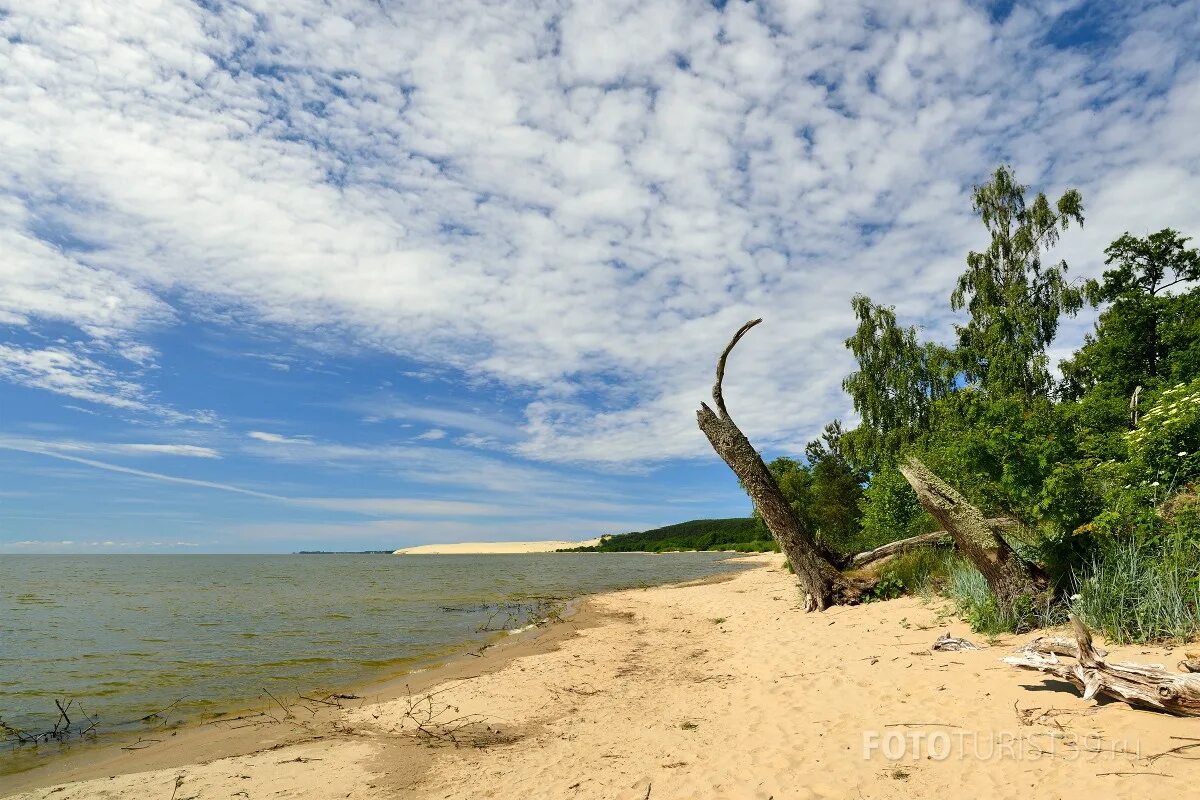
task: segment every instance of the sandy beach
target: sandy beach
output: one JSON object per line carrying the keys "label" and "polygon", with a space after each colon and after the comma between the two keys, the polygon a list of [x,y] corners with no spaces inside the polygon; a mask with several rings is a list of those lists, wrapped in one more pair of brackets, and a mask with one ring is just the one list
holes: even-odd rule
{"label": "sandy beach", "polygon": [[[1,794],[33,799],[362,798],[902,798],[950,794],[987,797],[1188,796],[1200,775],[1187,752],[1159,755],[1200,737],[1200,722],[1081,699],[1073,688],[1003,664],[998,660],[1030,635],[984,641],[951,615],[944,601],[909,598],[806,615],[799,608],[796,586],[777,555],[754,556],[755,568],[716,582],[624,591],[590,597],[572,620],[518,636],[476,658],[469,657],[332,705],[283,699],[288,711],[192,728],[133,751],[111,748],[72,755],[37,770],[0,779]],[[1174,665],[1184,648],[1113,647],[1110,658]],[[977,652],[931,652],[930,645],[943,631],[970,638],[986,648]]]}
{"label": "sandy beach", "polygon": [[590,540],[580,541],[546,540],[530,541],[468,542],[421,545],[395,550],[394,555],[454,555],[477,554],[521,554],[554,552],[558,550],[583,546],[593,546],[600,543],[599,537]]}

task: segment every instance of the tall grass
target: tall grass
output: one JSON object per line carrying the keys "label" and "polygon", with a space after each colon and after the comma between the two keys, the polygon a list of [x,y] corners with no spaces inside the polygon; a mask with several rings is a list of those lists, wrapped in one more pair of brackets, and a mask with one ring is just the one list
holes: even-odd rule
{"label": "tall grass", "polygon": [[1110,641],[1121,643],[1167,640],[1186,640],[1200,634],[1200,544],[1191,525],[1179,520],[1167,526],[1161,535],[1147,539],[1132,537],[1107,543],[1085,568],[1075,574],[1072,610],[1085,624],[1102,631]]}
{"label": "tall grass", "polygon": [[1050,595],[1039,600],[1031,597],[1021,597],[1013,606],[999,602],[992,592],[984,576],[967,560],[956,554],[955,559],[951,565],[944,593],[954,601],[960,614],[969,622],[973,630],[988,635],[1026,631],[1034,628],[1058,624],[1066,621],[1066,609]]}
{"label": "tall grass", "polygon": [[941,590],[948,579],[950,568],[958,558],[951,550],[939,547],[923,547],[892,557],[879,568],[879,580],[873,599],[887,599],[905,594],[914,594],[927,597]]}

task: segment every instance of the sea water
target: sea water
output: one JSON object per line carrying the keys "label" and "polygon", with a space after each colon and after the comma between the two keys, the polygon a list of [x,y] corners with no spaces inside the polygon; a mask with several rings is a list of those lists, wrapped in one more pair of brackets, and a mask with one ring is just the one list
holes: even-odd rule
{"label": "sea water", "polygon": [[403,673],[415,665],[494,635],[495,630],[525,623],[540,601],[621,588],[689,580],[740,567],[737,561],[715,553],[642,554],[570,554],[407,556],[375,555],[182,555],[0,556],[0,718],[8,727],[7,752],[0,752],[0,774],[21,759],[11,731],[37,732],[50,729],[60,717],[55,701],[70,701],[75,723],[92,718],[100,736],[136,730],[144,717],[169,709],[152,720],[185,719],[247,705],[270,693],[280,696],[345,687],[359,681]]}

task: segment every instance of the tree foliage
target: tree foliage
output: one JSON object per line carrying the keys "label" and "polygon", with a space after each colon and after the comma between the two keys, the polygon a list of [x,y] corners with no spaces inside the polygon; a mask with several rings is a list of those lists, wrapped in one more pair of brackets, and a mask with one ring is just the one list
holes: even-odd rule
{"label": "tree foliage", "polygon": [[952,309],[969,311],[968,324],[958,327],[958,354],[967,378],[990,392],[1000,394],[1018,393],[1030,397],[1047,391],[1050,381],[1045,349],[1055,337],[1061,314],[1078,312],[1082,305],[1082,294],[1065,281],[1066,261],[1048,265],[1043,263],[1043,253],[1051,249],[1072,220],[1083,225],[1083,205],[1080,193],[1072,189],[1065,192],[1053,207],[1042,192],[1028,206],[1025,201],[1026,187],[1018,183],[1010,167],[998,167],[990,182],[974,187],[974,208],[990,235],[990,246],[982,252],[969,252],[966,267],[950,297]]}
{"label": "tree foliage", "polygon": [[928,424],[930,403],[948,394],[953,386],[952,354],[942,346],[918,341],[916,327],[899,327],[893,307],[879,306],[861,293],[852,299],[851,305],[858,322],[855,333],[844,341],[858,362],[858,369],[847,376],[842,383],[862,421],[858,428],[842,437],[849,459],[864,469],[874,470],[882,464],[893,463],[902,449],[913,441]]}
{"label": "tree foliage", "polygon": [[1168,228],[1144,238],[1137,238],[1126,233],[1106,249],[1108,269],[1099,280],[1089,280],[1084,287],[1085,298],[1094,305],[1111,304],[1100,316],[1094,333],[1088,336],[1078,354],[1061,364],[1064,378],[1061,390],[1065,398],[1079,400],[1087,393],[1128,399],[1138,385],[1151,390],[1165,381],[1186,381],[1195,376],[1200,365],[1200,294],[1195,290],[1171,293],[1167,290],[1200,279],[1200,251],[1185,247],[1189,239]]}

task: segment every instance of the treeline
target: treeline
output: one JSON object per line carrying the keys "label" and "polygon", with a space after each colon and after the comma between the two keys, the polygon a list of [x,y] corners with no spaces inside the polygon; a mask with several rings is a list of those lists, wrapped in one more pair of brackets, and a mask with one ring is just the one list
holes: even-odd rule
{"label": "treeline", "polygon": [[767,530],[752,517],[743,518],[694,520],[645,531],[605,536],[599,545],[573,548],[559,552],[666,552],[700,550],[752,552],[778,551],[778,547]]}
{"label": "treeline", "polygon": [[[948,292],[949,308],[961,316],[951,343],[927,341],[917,327],[901,325],[894,308],[860,295],[850,302],[858,326],[845,343],[859,367],[842,383],[862,422],[851,431],[834,419],[801,458],[779,458],[767,465],[790,503],[831,553],[849,554],[937,528],[897,467],[915,455],[991,516],[1008,516],[1020,524],[1004,535],[1018,553],[1047,571],[1057,600],[1051,607],[1000,608],[963,563],[921,555],[920,582],[960,588],[956,595],[976,627],[996,630],[1028,627],[1070,610],[1119,641],[1188,636],[1200,631],[1200,526],[1196,493],[1200,470],[1200,299],[1200,255],[1185,236],[1169,228],[1143,237],[1124,233],[1097,256],[1106,264],[1100,279],[1070,281],[1066,262],[1050,258],[1061,232],[1084,221],[1084,198],[1072,189],[1052,203],[1042,192],[1031,198],[1009,168],[1001,168],[973,193],[974,210],[990,236],[986,250],[967,253],[965,269]],[[1103,310],[1081,347],[1051,370],[1049,351],[1062,319],[1090,306]],[[913,572],[896,563],[883,587],[912,590]]]}

